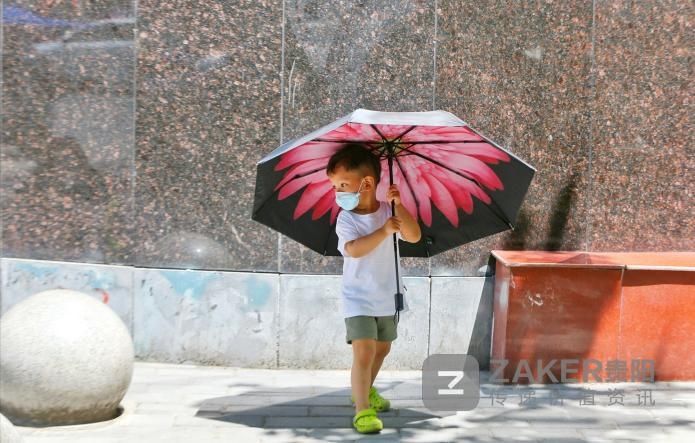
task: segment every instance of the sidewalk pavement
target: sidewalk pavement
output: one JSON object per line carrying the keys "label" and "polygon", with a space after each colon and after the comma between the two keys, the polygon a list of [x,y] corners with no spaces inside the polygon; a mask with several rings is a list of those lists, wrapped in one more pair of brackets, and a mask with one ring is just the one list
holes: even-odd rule
{"label": "sidewalk pavement", "polygon": [[[351,428],[351,420],[355,412],[349,401],[350,370],[284,370],[235,368],[136,362],[132,383],[122,403],[124,412],[112,421],[82,425],[38,428],[16,427],[26,443],[42,442],[101,443],[123,442],[172,443],[241,442],[448,442],[539,442],[695,442],[695,382],[619,383],[544,385],[504,385],[484,383],[489,374],[481,373],[481,399],[477,409],[437,414],[425,408],[421,401],[421,371],[380,371],[375,384],[384,397],[391,400],[392,411],[379,414],[385,427],[379,434],[361,435]],[[623,396],[608,389],[623,389]]]}

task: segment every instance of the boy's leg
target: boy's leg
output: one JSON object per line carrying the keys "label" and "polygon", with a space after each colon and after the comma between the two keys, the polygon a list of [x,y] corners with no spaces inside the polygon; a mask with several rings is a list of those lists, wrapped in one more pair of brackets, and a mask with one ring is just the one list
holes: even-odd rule
{"label": "boy's leg", "polygon": [[375,379],[382,365],[384,359],[389,352],[391,346],[391,342],[385,341],[376,341],[374,363],[373,361],[371,372],[371,381],[370,388],[374,383]]}
{"label": "boy's leg", "polygon": [[374,363],[374,356],[376,352],[377,326],[377,317],[363,315],[359,315],[354,317],[349,317],[345,319],[345,325],[347,332],[345,337],[348,344],[352,344],[352,371],[351,375],[352,389],[352,396],[355,402],[355,413],[360,412],[361,410],[369,408],[369,388],[371,387],[372,375],[372,366]]}
{"label": "boy's leg", "polygon": [[387,316],[377,317],[377,338],[375,350],[375,358],[372,366],[371,387],[380,369],[384,359],[390,350],[392,341],[397,338],[397,327],[392,315]]}
{"label": "boy's leg", "polygon": [[355,401],[356,413],[369,407],[369,401],[368,396],[371,385],[371,381],[372,367],[374,360],[376,345],[376,339],[364,338],[362,339],[352,339],[353,357],[353,362],[351,374],[352,391]]}

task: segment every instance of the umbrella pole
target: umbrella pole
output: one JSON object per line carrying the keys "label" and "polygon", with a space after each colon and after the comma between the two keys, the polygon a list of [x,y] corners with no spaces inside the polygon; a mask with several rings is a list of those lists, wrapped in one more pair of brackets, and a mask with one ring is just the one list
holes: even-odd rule
{"label": "umbrella pole", "polygon": [[[394,257],[396,276],[396,282],[395,305],[396,312],[394,316],[397,324],[399,318],[399,313],[403,308],[403,295],[400,290],[399,277],[398,254],[397,234],[393,232]],[[392,153],[389,152],[388,159],[390,183],[393,186],[393,160]],[[395,216],[395,201],[391,200],[392,215]]]}

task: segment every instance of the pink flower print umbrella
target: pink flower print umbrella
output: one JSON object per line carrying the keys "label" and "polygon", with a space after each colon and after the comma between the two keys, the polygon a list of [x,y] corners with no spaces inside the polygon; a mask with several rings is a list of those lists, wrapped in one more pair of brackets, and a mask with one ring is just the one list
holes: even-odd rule
{"label": "pink flower print umbrella", "polygon": [[[347,142],[364,143],[382,161],[382,177],[377,187],[377,199],[384,202],[389,185],[395,183],[399,189],[402,203],[419,222],[422,233],[422,239],[416,244],[399,243],[400,256],[415,257],[428,257],[458,246],[514,227],[518,211],[536,170],[531,166],[476,131],[454,115],[444,111],[416,112],[381,112],[360,109],[305,136],[283,144],[258,162],[254,204],[252,218],[278,231],[323,255],[338,256],[335,222],[340,209],[335,200],[335,193],[325,171],[329,158]],[[397,241],[394,233],[394,248]]]}

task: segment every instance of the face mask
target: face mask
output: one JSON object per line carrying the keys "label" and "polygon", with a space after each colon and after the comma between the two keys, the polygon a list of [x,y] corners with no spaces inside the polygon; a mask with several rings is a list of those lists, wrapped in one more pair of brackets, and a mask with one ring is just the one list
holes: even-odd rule
{"label": "face mask", "polygon": [[336,201],[338,205],[342,208],[346,210],[352,210],[357,206],[359,202],[359,198],[362,186],[362,181],[358,190],[358,191],[353,193],[351,192],[336,192]]}

